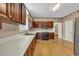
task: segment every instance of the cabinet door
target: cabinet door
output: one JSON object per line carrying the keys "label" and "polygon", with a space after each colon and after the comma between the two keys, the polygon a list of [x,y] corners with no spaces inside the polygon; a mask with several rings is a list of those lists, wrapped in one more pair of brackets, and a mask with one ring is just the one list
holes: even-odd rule
{"label": "cabinet door", "polygon": [[54,33],[49,33],[49,39],[54,39]]}
{"label": "cabinet door", "polygon": [[53,21],[48,21],[47,23],[48,27],[47,25],[48,28],[53,28]]}
{"label": "cabinet door", "polygon": [[7,6],[8,11],[7,12],[8,17],[11,17],[11,3],[8,3]]}
{"label": "cabinet door", "polygon": [[32,52],[31,53],[31,48],[30,45],[24,55],[25,56],[31,56]]}
{"label": "cabinet door", "polygon": [[0,20],[0,29],[2,29],[2,22]]}
{"label": "cabinet door", "polygon": [[11,12],[12,20],[17,22],[21,22],[21,7],[20,3],[12,3],[11,6]]}
{"label": "cabinet door", "polygon": [[22,4],[22,24],[24,24],[25,26],[26,22],[26,9],[24,4]]}
{"label": "cabinet door", "polygon": [[6,15],[6,5],[7,7],[6,3],[0,3],[0,13]]}
{"label": "cabinet door", "polygon": [[43,34],[41,33],[37,33],[36,35],[37,39],[42,39]]}

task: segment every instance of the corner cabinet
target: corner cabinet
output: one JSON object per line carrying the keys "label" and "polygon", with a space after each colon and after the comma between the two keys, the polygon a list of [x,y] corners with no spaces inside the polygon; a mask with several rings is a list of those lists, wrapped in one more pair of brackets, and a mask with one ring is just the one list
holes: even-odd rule
{"label": "corner cabinet", "polygon": [[10,20],[11,21],[16,23],[25,24],[24,22],[26,21],[26,9],[24,4],[22,3],[0,3],[0,17],[3,15],[9,18]]}

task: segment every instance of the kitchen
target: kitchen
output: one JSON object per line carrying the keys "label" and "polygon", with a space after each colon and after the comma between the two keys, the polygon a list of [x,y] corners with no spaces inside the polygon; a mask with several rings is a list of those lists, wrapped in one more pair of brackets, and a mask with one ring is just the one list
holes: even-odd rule
{"label": "kitchen", "polygon": [[[76,4],[74,3],[70,4],[62,3],[64,4],[57,3],[51,4],[53,3],[33,3],[35,4],[27,3],[0,3],[0,56],[71,56],[76,55],[74,54],[79,55],[75,53],[74,52],[75,48],[74,46],[75,44],[73,43],[77,41],[74,41],[74,33],[75,35],[74,30],[75,30],[74,27],[76,25],[74,25],[76,17],[78,20],[79,10],[78,12],[79,8],[78,9],[79,4],[78,3]],[[59,11],[58,11],[55,9],[51,9],[54,8],[56,6],[60,6],[58,7]],[[68,11],[64,10],[68,7]],[[70,7],[71,5],[72,9]],[[44,10],[47,9],[46,11]],[[57,13],[55,12],[57,11]],[[67,12],[64,12],[65,11]],[[78,53],[78,50],[77,51]]]}

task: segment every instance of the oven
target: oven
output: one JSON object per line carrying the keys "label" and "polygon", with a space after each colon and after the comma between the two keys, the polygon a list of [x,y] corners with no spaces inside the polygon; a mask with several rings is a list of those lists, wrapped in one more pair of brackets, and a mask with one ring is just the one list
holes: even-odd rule
{"label": "oven", "polygon": [[43,32],[42,39],[43,40],[48,40],[49,38],[49,33],[47,32]]}

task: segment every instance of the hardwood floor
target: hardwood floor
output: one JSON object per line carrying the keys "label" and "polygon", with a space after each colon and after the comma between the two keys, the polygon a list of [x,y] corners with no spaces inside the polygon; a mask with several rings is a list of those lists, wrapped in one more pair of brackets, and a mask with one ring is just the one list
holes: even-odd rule
{"label": "hardwood floor", "polygon": [[51,40],[38,40],[36,44],[36,47],[34,52],[34,56],[73,56],[74,55],[73,44],[74,43],[66,42],[68,41],[58,40],[58,42],[55,42]]}

